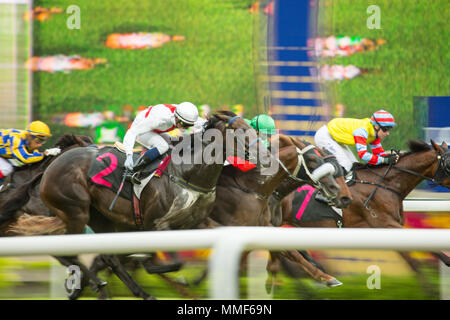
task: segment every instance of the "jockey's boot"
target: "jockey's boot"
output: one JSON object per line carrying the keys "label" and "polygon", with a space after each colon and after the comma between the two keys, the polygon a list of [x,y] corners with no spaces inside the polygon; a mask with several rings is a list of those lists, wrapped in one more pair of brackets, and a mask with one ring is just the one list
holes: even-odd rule
{"label": "jockey's boot", "polygon": [[136,164],[133,168],[133,174],[131,178],[131,182],[135,184],[141,184],[141,182],[139,178],[138,177],[141,170],[145,168],[145,167],[156,159],[161,155],[156,147],[155,147],[146,151],[138,160]]}

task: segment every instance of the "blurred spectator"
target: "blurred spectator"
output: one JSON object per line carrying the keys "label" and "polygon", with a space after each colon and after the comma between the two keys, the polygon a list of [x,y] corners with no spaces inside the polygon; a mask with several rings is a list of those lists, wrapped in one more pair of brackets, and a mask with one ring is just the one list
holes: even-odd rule
{"label": "blurred spectator", "polygon": [[93,69],[96,65],[100,64],[104,64],[108,61],[106,59],[98,58],[84,58],[77,55],[71,56],[59,55],[54,56],[34,57],[28,59],[25,66],[33,71],[60,72],[64,72],[68,73],[72,70],[88,70]]}
{"label": "blurred spectator", "polygon": [[375,70],[371,70],[357,67],[353,65],[346,65],[348,66],[340,65],[324,65],[319,68],[319,79],[326,81],[334,81],[338,80],[338,81],[346,79],[352,79],[359,75],[371,73],[378,73],[381,71]]}
{"label": "blurred spectator", "polygon": [[122,141],[124,137],[125,133],[125,128],[115,119],[115,115],[113,111],[108,110],[103,112],[104,121],[96,127],[96,135],[95,142],[99,144],[113,144],[118,141]]}
{"label": "blurred spectator", "polygon": [[60,8],[54,7],[47,9],[49,8],[39,7],[40,6],[36,7],[32,10],[27,12],[23,15],[23,19],[25,20],[29,20],[34,19],[34,20],[43,21],[47,20],[54,14],[62,13],[64,11]]}
{"label": "blurred spectator", "polygon": [[356,37],[342,36],[331,36],[326,38],[317,38],[308,40],[308,46],[314,48],[314,55],[320,57],[348,56],[349,56],[358,52],[371,51],[378,49],[382,45],[386,43],[386,40],[382,39],[372,39]]}
{"label": "blurred spectator", "polygon": [[157,32],[153,33],[140,32],[138,33],[127,33],[121,34],[117,33],[111,34],[107,37],[105,44],[107,47],[117,49],[145,49],[161,47],[163,45],[171,41],[184,41],[186,37],[179,35],[169,36],[169,35]]}

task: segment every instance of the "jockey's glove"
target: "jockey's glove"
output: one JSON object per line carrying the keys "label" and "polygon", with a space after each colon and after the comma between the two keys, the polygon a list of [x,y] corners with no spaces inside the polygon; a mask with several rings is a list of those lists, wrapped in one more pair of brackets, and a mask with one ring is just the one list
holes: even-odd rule
{"label": "jockey's glove", "polygon": [[383,158],[382,163],[385,164],[393,165],[397,163],[399,157],[397,156],[399,155],[393,154],[388,156],[387,156]]}
{"label": "jockey's glove", "polygon": [[127,170],[132,171],[133,171],[134,163],[133,159],[133,155],[131,154],[127,154],[127,155],[124,165]]}
{"label": "jockey's glove", "polygon": [[59,148],[49,148],[51,149],[47,149],[44,151],[44,155],[47,156],[56,156],[61,153],[61,149]]}

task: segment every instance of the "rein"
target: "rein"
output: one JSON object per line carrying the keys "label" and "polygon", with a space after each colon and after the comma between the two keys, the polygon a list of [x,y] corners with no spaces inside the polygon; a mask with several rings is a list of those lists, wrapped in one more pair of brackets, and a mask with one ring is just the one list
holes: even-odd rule
{"label": "rein", "polygon": [[183,179],[168,173],[165,171],[163,171],[162,174],[167,175],[171,181],[177,184],[186,189],[189,189],[199,193],[208,194],[214,192],[215,192],[216,189],[215,185],[213,188],[209,189],[200,187],[192,184],[188,182]]}

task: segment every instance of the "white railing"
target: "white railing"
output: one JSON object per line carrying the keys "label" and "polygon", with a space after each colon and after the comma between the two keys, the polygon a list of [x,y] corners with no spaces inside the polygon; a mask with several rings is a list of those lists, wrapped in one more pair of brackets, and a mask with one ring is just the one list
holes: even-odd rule
{"label": "white railing", "polygon": [[209,260],[210,294],[211,299],[238,299],[238,272],[241,253],[245,250],[264,249],[276,250],[293,249],[374,249],[414,251],[443,251],[450,250],[450,230],[444,229],[312,229],[261,227],[224,227],[206,230],[161,231],[103,234],[49,236],[12,238],[0,238],[0,256],[49,255],[72,255],[88,253],[130,253],[160,251],[174,251],[207,248],[212,248],[213,252]]}

